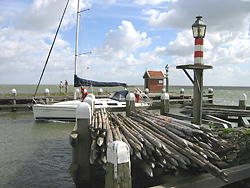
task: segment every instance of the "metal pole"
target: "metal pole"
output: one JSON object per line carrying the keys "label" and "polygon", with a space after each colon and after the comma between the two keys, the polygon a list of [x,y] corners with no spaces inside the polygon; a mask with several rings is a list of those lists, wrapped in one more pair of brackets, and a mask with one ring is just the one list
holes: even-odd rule
{"label": "metal pole", "polygon": [[166,92],[169,93],[169,74],[168,71],[169,73],[169,68],[168,63],[165,68],[166,70]]}
{"label": "metal pole", "polygon": [[[74,66],[75,64],[74,69],[75,67],[74,72],[74,78],[77,74],[77,60],[78,56],[77,58],[78,54],[78,44],[79,28],[79,15],[80,17],[79,8],[79,0],[78,0],[77,9],[77,18],[76,31],[76,35],[75,50],[75,62]],[[74,87],[74,100],[76,100],[76,89],[78,88]],[[75,83],[75,80],[74,81]]]}

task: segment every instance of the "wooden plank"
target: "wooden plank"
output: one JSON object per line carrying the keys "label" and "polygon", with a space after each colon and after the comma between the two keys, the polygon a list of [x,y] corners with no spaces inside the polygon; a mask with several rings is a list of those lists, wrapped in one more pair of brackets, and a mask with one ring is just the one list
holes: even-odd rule
{"label": "wooden plank", "polygon": [[245,127],[250,127],[250,125],[248,119],[244,117],[239,117],[239,121],[240,121],[242,126]]}
{"label": "wooden plank", "polygon": [[230,122],[220,118],[210,115],[206,114],[208,115],[203,115],[204,118],[208,120],[211,120],[216,122],[220,122],[222,125],[224,124],[227,125],[219,128],[232,128],[232,124]]}
{"label": "wooden plank", "polygon": [[164,184],[151,187],[152,188],[168,188],[172,187],[179,188],[189,188],[194,187],[211,188],[211,185],[213,188],[217,188],[222,186],[231,184],[237,181],[239,181],[250,177],[250,164],[245,164],[237,166],[222,170],[228,175],[228,183],[226,183],[215,177],[210,174],[204,174],[199,176],[195,176],[187,178],[181,178],[177,180],[175,181],[177,182],[166,183]]}

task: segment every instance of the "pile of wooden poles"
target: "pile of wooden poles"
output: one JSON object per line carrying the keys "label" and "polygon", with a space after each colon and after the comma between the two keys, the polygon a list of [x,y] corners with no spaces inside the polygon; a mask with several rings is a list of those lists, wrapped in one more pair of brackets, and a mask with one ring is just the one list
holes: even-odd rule
{"label": "pile of wooden poles", "polygon": [[140,162],[141,166],[148,175],[152,177],[153,175],[153,168],[157,165],[165,169],[184,169],[203,168],[208,172],[226,182],[227,182],[227,175],[222,171],[210,162],[214,160],[221,160],[219,156],[212,150],[215,148],[221,148],[226,147],[225,143],[211,133],[209,129],[176,119],[144,111],[132,112],[131,116],[127,117],[122,114],[113,114],[102,109],[93,115],[91,129],[92,141],[90,157],[90,162],[92,165],[96,159],[104,168],[107,161],[106,154],[106,149],[111,142],[118,140],[126,142],[130,149],[131,158],[137,158]]}

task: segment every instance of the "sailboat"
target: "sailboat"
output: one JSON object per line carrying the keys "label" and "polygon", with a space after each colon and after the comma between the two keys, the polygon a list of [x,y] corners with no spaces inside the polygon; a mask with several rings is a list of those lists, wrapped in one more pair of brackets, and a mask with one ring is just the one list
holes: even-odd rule
{"label": "sailboat", "polygon": [[[78,50],[78,46],[79,24],[79,17],[81,12],[79,6],[80,0],[78,0],[77,11],[77,21],[76,34],[75,57],[74,83],[74,100],[67,101],[50,104],[38,104],[35,102],[32,107],[34,116],[36,120],[56,120],[75,121],[76,115],[76,110],[77,106],[83,102],[77,99],[77,88],[81,86],[102,87],[107,87],[120,86],[127,87],[127,83],[111,82],[100,82],[79,78],[77,75],[77,70]],[[110,98],[95,99],[95,109],[104,108],[108,109],[111,108],[121,109],[126,107],[126,103],[125,99],[128,92],[129,91],[125,90],[124,91],[113,93]],[[136,107],[140,106],[145,107],[149,106],[149,102],[142,102],[140,103],[136,103]],[[140,91],[140,95],[145,94]],[[41,80],[41,75],[39,82],[39,84]],[[45,66],[47,64],[47,60],[46,62]]]}

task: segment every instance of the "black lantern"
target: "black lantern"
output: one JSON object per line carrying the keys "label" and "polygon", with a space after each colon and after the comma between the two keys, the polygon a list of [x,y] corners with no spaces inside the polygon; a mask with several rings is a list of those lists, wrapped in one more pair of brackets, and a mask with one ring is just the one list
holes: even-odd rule
{"label": "black lantern", "polygon": [[193,34],[194,38],[204,38],[205,36],[206,28],[206,24],[203,22],[202,17],[203,16],[198,16],[196,17],[197,19],[193,25],[192,26]]}
{"label": "black lantern", "polygon": [[166,76],[168,76],[169,68],[168,63],[165,67],[166,72]]}

